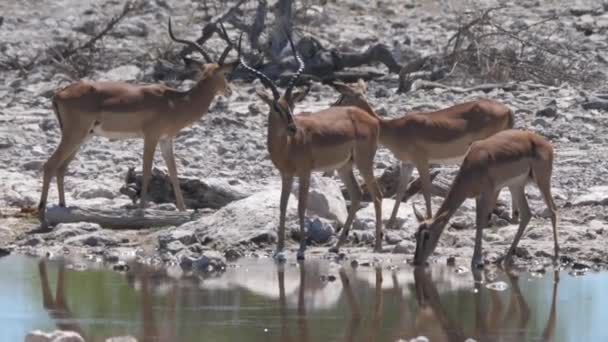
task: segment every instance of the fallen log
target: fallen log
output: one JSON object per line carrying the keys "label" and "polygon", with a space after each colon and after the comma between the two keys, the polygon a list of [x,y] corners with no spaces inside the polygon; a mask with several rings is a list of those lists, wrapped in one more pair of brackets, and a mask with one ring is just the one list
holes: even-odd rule
{"label": "fallen log", "polygon": [[89,222],[98,224],[102,227],[110,229],[137,229],[170,226],[177,226],[196,219],[200,214],[193,212],[187,212],[171,211],[148,209],[143,210],[139,209],[124,209],[120,208],[112,209],[98,209],[71,207],[66,207],[52,206],[47,209],[46,216],[48,223],[52,226],[62,223]]}
{"label": "fallen log", "polygon": [[[210,179],[205,182],[197,179],[179,178],[180,185],[186,207],[194,209],[201,209],[205,208],[218,209],[229,203],[249,196],[251,194],[247,190],[230,184],[226,181],[218,179]],[[155,203],[175,203],[175,199],[173,189],[168,175],[159,169],[153,168],[148,190],[148,199]],[[125,183],[120,189],[120,193],[124,194],[131,198],[134,204],[139,198],[143,180],[143,176],[141,172],[135,172],[134,168],[129,168],[125,179]]]}
{"label": "fallen log", "polygon": [[470,92],[479,91],[488,92],[497,89],[502,89],[508,91],[512,91],[518,88],[515,83],[488,83],[466,88],[445,85],[437,82],[428,81],[419,79],[413,82],[412,86],[412,90],[429,89],[440,88],[447,89],[455,93],[466,93]]}

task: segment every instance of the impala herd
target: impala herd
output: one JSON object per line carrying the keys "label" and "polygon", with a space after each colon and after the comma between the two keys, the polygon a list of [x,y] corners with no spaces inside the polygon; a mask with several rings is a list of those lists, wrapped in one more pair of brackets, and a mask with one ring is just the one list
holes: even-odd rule
{"label": "impala herd", "polygon": [[[309,88],[299,89],[295,87],[305,66],[289,36],[288,40],[298,67],[282,95],[277,86],[268,76],[248,65],[241,57],[241,43],[239,39],[237,60],[226,63],[225,59],[234,46],[222,25],[218,33],[228,45],[215,62],[197,42],[175,38],[169,21],[168,29],[171,40],[188,45],[206,60],[200,67],[200,78],[190,90],[179,91],[161,84],[137,85],[121,82],[78,81],[58,91],[53,98],[53,107],[62,131],[61,141],[44,166],[43,186],[39,206],[39,218],[43,229],[48,229],[45,216],[47,198],[51,179],[56,176],[60,206],[65,206],[64,177],[68,165],[84,142],[94,134],[112,139],[139,138],[144,139],[143,178],[140,206],[145,207],[154,153],[158,144],[166,164],[175,195],[177,209],[186,210],[179,185],[173,150],[173,138],[184,128],[199,120],[207,112],[215,95],[231,93],[227,77],[239,65],[261,81],[266,89],[256,89],[257,96],[269,106],[268,119],[267,146],[271,161],[280,173],[282,181],[277,250],[279,256],[285,246],[285,216],[294,178],[299,178],[298,215],[301,234],[298,258],[303,258],[306,245],[305,232],[305,216],[311,172],[337,170],[352,200],[348,215],[336,244],[330,250],[336,252],[346,241],[362,198],[362,193],[353,171],[354,165],[363,178],[372,198],[376,216],[374,252],[382,252],[382,194],[374,176],[374,159],[378,145],[386,147],[401,162],[399,184],[394,206],[387,225],[390,229],[396,226],[397,213],[414,168],[420,176],[426,211],[424,216],[414,207],[415,216],[421,223],[416,232],[415,264],[424,264],[433,252],[449,219],[467,198],[476,198],[476,234],[472,266],[481,267],[482,231],[487,225],[501,188],[508,187],[512,198],[512,221],[520,225],[504,261],[509,262],[531,217],[524,189],[529,180],[536,183],[548,208],[554,234],[554,257],[558,258],[557,217],[550,185],[554,149],[549,142],[533,132],[514,129],[514,113],[505,105],[489,99],[479,99],[436,111],[407,113],[395,119],[385,119],[378,116],[366,98],[366,84],[362,81],[352,85],[335,82],[330,85],[340,94],[338,100],[330,107],[320,111],[294,114],[295,105],[307,95]],[[442,205],[433,216],[431,208],[431,191],[430,164],[462,164]]]}

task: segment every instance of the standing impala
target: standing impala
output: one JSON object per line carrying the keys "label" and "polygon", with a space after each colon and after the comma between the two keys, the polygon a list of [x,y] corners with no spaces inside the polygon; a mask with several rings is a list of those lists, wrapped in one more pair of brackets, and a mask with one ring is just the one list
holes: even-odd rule
{"label": "standing impala", "polygon": [[288,38],[292,51],[299,64],[299,70],[291,79],[282,97],[279,92],[276,85],[264,74],[241,61],[242,66],[261,80],[265,87],[271,90],[271,94],[263,90],[257,90],[258,96],[269,105],[267,144],[271,160],[281,174],[282,182],[277,253],[284,249],[285,237],[285,222],[286,208],[295,175],[299,178],[299,193],[298,212],[301,234],[298,258],[303,258],[306,245],[305,227],[304,223],[311,172],[337,169],[340,177],[347,187],[352,203],[340,238],[334,250],[338,249],[344,242],[359,206],[362,194],[353,172],[353,164],[357,166],[373,199],[376,216],[375,251],[380,251],[382,242],[381,199],[381,192],[375,180],[373,172],[373,161],[376,153],[379,130],[379,119],[373,114],[354,107],[333,107],[318,112],[293,115],[294,103],[300,101],[308,91],[298,91],[292,94],[295,85],[304,68],[304,64],[298,55],[290,37]]}
{"label": "standing impala", "polygon": [[525,187],[528,181],[533,180],[538,187],[548,208],[553,227],[554,249],[554,256],[557,261],[559,250],[557,235],[557,210],[552,197],[550,187],[553,159],[553,148],[547,140],[532,132],[519,130],[506,130],[486,139],[478,141],[472,144],[442,205],[433,217],[425,221],[421,214],[415,210],[416,216],[422,222],[416,234],[416,246],[414,263],[418,265],[423,264],[436,247],[440,236],[450,218],[467,198],[476,198],[476,231],[474,252],[471,266],[481,267],[482,229],[486,227],[488,222],[488,215],[494,207],[498,192],[505,187],[510,188],[516,207],[521,214],[518,230],[504,260],[509,263],[521,237],[531,218],[531,212],[525,194]]}
{"label": "standing impala", "polygon": [[[506,106],[488,99],[479,99],[432,112],[412,112],[395,119],[380,119],[380,144],[386,147],[402,162],[400,170],[400,178],[394,206],[387,227],[392,229],[395,225],[397,213],[415,165],[420,176],[423,196],[425,200],[427,217],[432,216],[430,191],[431,183],[429,167],[430,163],[448,164],[460,162],[472,142],[486,138],[500,131],[513,128],[514,122],[513,112]],[[342,95],[333,106],[356,106],[369,112],[375,113],[366,98],[366,85],[361,79],[358,84],[351,86],[337,82],[331,85]],[[512,215],[516,221],[517,214],[515,211]]]}
{"label": "standing impala", "polygon": [[64,177],[68,165],[87,138],[97,135],[113,139],[144,138],[143,167],[143,180],[140,203],[141,208],[146,206],[148,185],[156,146],[160,143],[162,155],[167,165],[176,200],[177,209],[185,210],[184,200],[180,190],[173,150],[173,139],[181,129],[194,123],[206,113],[215,95],[219,93],[230,94],[230,88],[225,76],[238,65],[238,61],[223,63],[232,46],[223,25],[221,35],[228,45],[216,63],[196,42],[174,38],[169,19],[169,34],[172,40],[192,47],[204,57],[206,64],[202,64],[198,81],[190,90],[182,92],[160,84],[139,85],[122,82],[100,82],[83,80],[72,84],[57,92],[53,98],[53,107],[61,128],[62,136],[59,145],[44,166],[43,186],[39,207],[39,217],[43,230],[48,227],[45,217],[46,205],[50,181],[56,176],[59,195],[59,206],[65,206]]}

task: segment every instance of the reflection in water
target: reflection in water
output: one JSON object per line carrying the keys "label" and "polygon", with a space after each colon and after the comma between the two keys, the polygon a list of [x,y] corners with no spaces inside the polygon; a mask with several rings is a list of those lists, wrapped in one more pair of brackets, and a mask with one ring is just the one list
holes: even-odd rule
{"label": "reflection in water", "polygon": [[86,340],[88,340],[79,324],[77,324],[73,317],[73,313],[68,306],[65,293],[66,289],[65,270],[65,264],[60,264],[59,266],[56,285],[56,293],[53,299],[48,275],[46,261],[43,260],[38,263],[38,269],[40,280],[40,284],[42,292],[42,303],[44,308],[56,323],[57,329],[62,330],[68,330],[77,332]]}
{"label": "reflection in water", "polygon": [[[176,280],[163,271],[134,263],[126,274],[96,271],[77,272],[56,261],[30,262],[40,277],[35,280],[35,293],[43,295],[40,299],[49,319],[59,329],[78,331],[88,341],[103,341],[110,336],[133,335],[140,341],[302,341],[394,341],[424,336],[433,341],[462,341],[473,337],[476,341],[511,340],[557,340],[556,327],[567,324],[569,320],[558,321],[557,312],[559,273],[538,279],[499,269],[481,273],[457,274],[451,268],[401,269],[350,267],[319,260],[308,260],[302,263],[278,265],[270,261],[248,260],[228,269],[226,274],[218,278],[191,276]],[[489,281],[506,281],[508,289],[502,292],[485,288]],[[86,282],[88,278],[95,279],[95,287]],[[39,295],[30,294],[32,301]]]}

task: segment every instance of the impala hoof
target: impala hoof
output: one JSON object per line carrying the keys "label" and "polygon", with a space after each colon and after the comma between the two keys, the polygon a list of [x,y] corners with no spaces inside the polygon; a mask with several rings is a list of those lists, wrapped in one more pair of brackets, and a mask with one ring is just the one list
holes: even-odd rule
{"label": "impala hoof", "polygon": [[305,260],[305,251],[301,250],[300,249],[297,253],[297,259],[298,261],[302,261]]}
{"label": "impala hoof", "polygon": [[336,246],[331,246],[333,247],[330,247],[328,251],[331,253],[335,253],[338,254],[340,250],[340,247]]}

